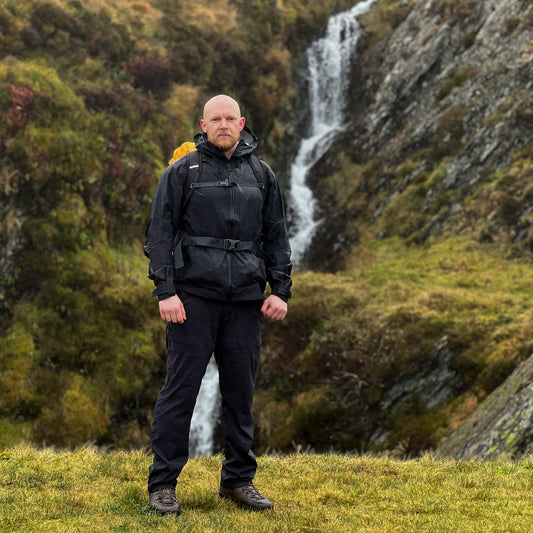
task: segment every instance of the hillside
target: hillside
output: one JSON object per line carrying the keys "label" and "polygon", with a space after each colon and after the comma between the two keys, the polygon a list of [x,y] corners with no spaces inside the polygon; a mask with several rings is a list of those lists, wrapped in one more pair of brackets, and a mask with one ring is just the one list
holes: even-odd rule
{"label": "hillside", "polygon": [[272,512],[256,513],[238,509],[232,503],[217,500],[221,456],[193,459],[181,474],[177,492],[182,508],[181,516],[159,517],[149,509],[145,483],[150,458],[144,453],[98,453],[90,449],[81,449],[71,453],[46,450],[39,452],[29,448],[14,448],[0,453],[0,530],[5,531],[45,531],[62,533],[66,531],[114,532],[197,531],[282,533],[325,531],[333,533],[406,531],[417,532],[453,531],[487,533],[495,531],[522,532],[530,530],[533,523],[533,505],[530,458],[514,463],[504,461],[488,463],[474,462],[437,461],[428,456],[416,461],[399,461],[389,458],[309,455],[297,454],[285,458],[265,457],[260,459],[257,484],[273,500],[275,507]]}
{"label": "hillside", "polygon": [[[379,0],[361,20],[364,30],[354,60],[347,110],[348,127],[315,166],[309,177],[323,221],[295,281],[288,319],[280,324],[267,324],[256,401],[257,451],[292,452],[295,447],[320,451],[389,450],[411,457],[436,448],[533,352],[532,189],[532,85],[533,7],[527,1]],[[261,139],[261,155],[272,164],[287,189],[289,162],[305,130],[306,102],[301,68],[305,47],[323,32],[329,15],[353,5],[347,1],[226,2],[93,0],[20,1],[0,4],[0,106],[7,120],[0,126],[0,244],[0,447],[20,441],[71,448],[88,442],[125,449],[148,446],[151,411],[164,376],[164,339],[142,253],[143,232],[153,189],[175,146],[193,136],[203,100],[214,93],[229,92],[241,100],[248,123]],[[505,453],[520,457],[512,445]]]}
{"label": "hillside", "polygon": [[343,243],[355,243],[359,236],[383,239],[398,236],[408,244],[423,245],[432,239],[454,235],[468,235],[481,242],[513,245],[518,255],[525,255],[533,250],[531,215],[533,200],[531,185],[533,82],[533,9],[525,0],[443,1],[411,2],[412,9],[394,31],[384,36],[382,17],[387,17],[386,3],[380,3],[361,19],[368,34],[362,42],[353,72],[347,111],[349,127],[315,169],[311,177],[326,219],[334,218],[338,225],[326,224],[309,254],[309,265],[324,269],[323,257],[337,258],[339,265],[351,249]]}

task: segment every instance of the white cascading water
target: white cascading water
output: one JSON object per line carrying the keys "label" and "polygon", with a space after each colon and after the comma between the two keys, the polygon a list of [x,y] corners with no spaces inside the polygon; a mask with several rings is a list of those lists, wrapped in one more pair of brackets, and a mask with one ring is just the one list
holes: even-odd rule
{"label": "white cascading water", "polygon": [[306,183],[307,174],[311,168],[329,148],[335,139],[336,135],[344,129],[344,112],[353,55],[361,31],[357,17],[367,12],[377,0],[366,0],[359,3],[349,10],[332,16],[329,20],[325,36],[312,44],[306,51],[309,90],[310,136],[302,140],[299,150],[291,168],[289,199],[292,215],[293,233],[290,238],[292,253],[292,262],[296,267],[300,263],[315,234],[319,221],[315,220],[316,203],[311,190]]}
{"label": "white cascading water", "polygon": [[[356,44],[360,34],[360,27],[356,18],[367,12],[376,0],[365,0],[346,12],[335,15],[330,18],[325,36],[312,44],[307,51],[309,98],[311,118],[311,133],[309,137],[302,140],[298,153],[291,168],[290,199],[296,231],[291,238],[291,245],[293,262],[296,266],[301,260],[315,233],[318,223],[315,219],[315,202],[311,190],[305,185],[308,171],[330,147],[336,136],[344,127],[344,115],[345,97],[348,87],[351,63]],[[220,402],[218,382],[218,371],[213,357],[203,379],[193,415],[190,434],[190,456],[212,455],[214,450],[214,432],[217,421]]]}
{"label": "white cascading water", "polygon": [[189,440],[189,455],[193,457],[201,455],[208,456],[213,455],[214,449],[214,432],[218,417],[220,398],[218,378],[218,371],[214,356],[212,356],[207,367],[196,402],[191,422],[191,426]]}

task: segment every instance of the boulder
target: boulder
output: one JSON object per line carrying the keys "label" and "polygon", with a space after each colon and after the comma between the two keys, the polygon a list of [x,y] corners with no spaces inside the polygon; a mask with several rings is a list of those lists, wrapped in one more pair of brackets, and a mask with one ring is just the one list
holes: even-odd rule
{"label": "boulder", "polygon": [[471,459],[492,460],[502,457],[513,459],[533,453],[533,353],[528,359],[517,367],[507,380],[491,393],[480,405],[437,449],[436,454],[441,457],[450,457],[458,460]]}

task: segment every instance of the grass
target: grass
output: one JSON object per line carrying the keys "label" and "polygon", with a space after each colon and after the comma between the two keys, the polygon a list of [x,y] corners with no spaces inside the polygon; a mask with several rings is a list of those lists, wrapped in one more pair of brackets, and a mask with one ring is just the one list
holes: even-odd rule
{"label": "grass", "polygon": [[[531,312],[533,308],[533,273],[530,262],[526,259],[511,259],[495,247],[487,247],[469,240],[449,239],[436,244],[429,249],[417,248],[396,256],[385,263],[378,263],[368,274],[372,304],[380,309],[388,308],[391,313],[397,306],[445,322],[458,339],[470,331],[486,331],[484,342],[485,352],[490,359],[497,360],[511,356],[503,353],[501,343],[505,341],[514,343],[523,344],[532,325]],[[382,249],[376,253],[391,253]],[[395,278],[395,274],[401,271],[401,275]]]}
{"label": "grass", "polygon": [[239,509],[229,502],[218,500],[217,493],[221,456],[191,459],[182,474],[177,492],[183,511],[180,517],[160,517],[150,510],[147,503],[146,478],[150,457],[142,452],[122,452],[102,453],[87,447],[70,453],[16,446],[0,453],[0,531],[57,532],[164,532],[168,531],[203,532],[374,532],[524,532],[533,528],[533,460],[486,462],[439,460],[426,456],[418,460],[399,461],[385,457],[298,454],[284,457],[260,456],[256,486],[275,502],[274,512],[254,513]]}
{"label": "grass", "polygon": [[327,287],[327,291],[320,290],[320,298],[326,301],[326,316],[332,316],[335,321],[343,300],[351,298],[358,303],[355,307],[372,316],[372,321],[401,312],[417,316],[430,326],[434,320],[443,326],[443,333],[451,334],[464,345],[470,336],[477,332],[480,336],[480,346],[473,346],[474,350],[494,361],[512,356],[505,351],[502,343],[510,342],[517,351],[519,346],[530,347],[529,336],[532,327],[533,291],[533,271],[530,257],[513,258],[511,250],[504,250],[492,245],[485,245],[467,237],[455,238],[441,240],[424,247],[408,247],[396,239],[367,241],[353,256],[347,270],[338,274],[303,273],[296,276],[297,286],[294,300],[313,298],[317,292],[315,287]]}

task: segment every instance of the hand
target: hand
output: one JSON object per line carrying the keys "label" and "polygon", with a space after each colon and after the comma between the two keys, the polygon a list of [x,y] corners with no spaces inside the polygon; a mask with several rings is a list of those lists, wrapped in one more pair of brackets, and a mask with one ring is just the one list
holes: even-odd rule
{"label": "hand", "polygon": [[283,320],[287,313],[287,303],[280,298],[274,295],[270,295],[264,302],[261,310],[265,318],[269,318],[275,320]]}
{"label": "hand", "polygon": [[186,319],[186,315],[184,307],[182,302],[178,296],[174,295],[159,302],[159,307],[161,318],[167,322],[178,323],[182,324]]}

